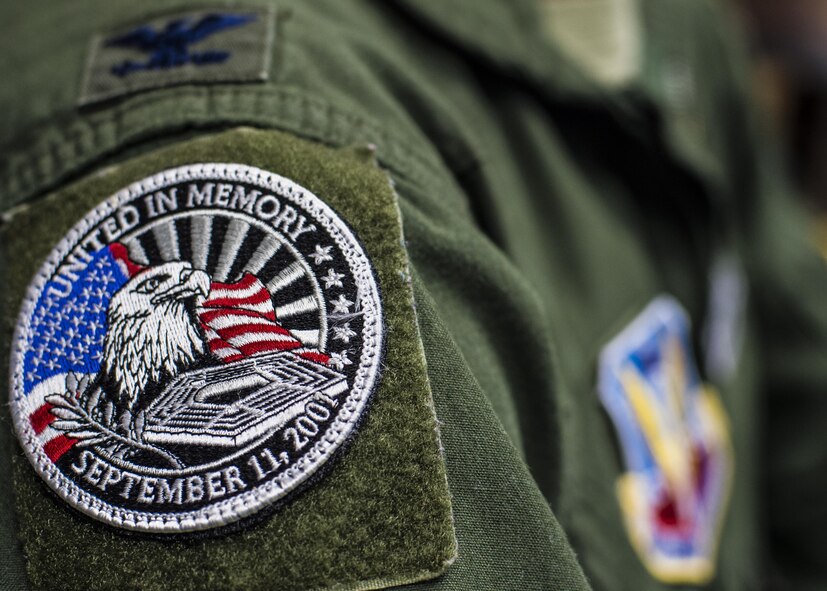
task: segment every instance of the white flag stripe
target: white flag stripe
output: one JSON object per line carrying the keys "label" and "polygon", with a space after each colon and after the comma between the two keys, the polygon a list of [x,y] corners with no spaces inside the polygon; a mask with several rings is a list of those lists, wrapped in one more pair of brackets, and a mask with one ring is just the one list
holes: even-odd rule
{"label": "white flag stripe", "polygon": [[212,349],[211,352],[216,355],[224,359],[235,356],[241,354],[238,350],[232,348],[222,347],[223,348]]}
{"label": "white flag stripe", "polygon": [[290,285],[302,277],[305,273],[302,263],[299,261],[295,261],[268,282],[267,287],[271,293],[278,291]]}
{"label": "white flag stripe", "polygon": [[[206,335],[209,340],[215,339],[219,339],[220,337],[210,326],[206,324],[202,324],[203,329],[204,327],[205,333]],[[199,309],[199,314],[201,310],[202,309]]]}
{"label": "white flag stripe", "polygon": [[314,347],[318,346],[320,334],[319,330],[291,330],[291,333],[306,346],[310,347]]}
{"label": "white flag stripe", "polygon": [[[270,326],[274,323],[267,318],[250,316],[238,314],[234,314],[231,312],[227,312],[226,315],[216,317],[211,320],[209,325],[215,330],[219,330],[242,325],[255,325]],[[210,309],[201,309],[205,311]]]}
{"label": "white flag stripe", "polygon": [[235,347],[242,347],[249,344],[267,342],[272,342],[276,341],[281,342],[291,342],[298,343],[297,340],[289,335],[284,335],[273,333],[248,332],[225,339],[224,340]]}
{"label": "white flag stripe", "polygon": [[263,314],[273,312],[273,308],[272,301],[268,300],[257,304],[251,304],[245,303],[242,307],[236,308],[216,307],[218,308],[202,307],[198,308],[198,315],[212,311],[230,311],[234,309],[244,310],[258,312]]}
{"label": "white flag stripe", "polygon": [[[25,404],[21,406],[30,414],[34,412],[44,404],[47,396],[54,394],[64,394],[66,390],[66,379],[68,374],[63,373],[55,375],[37,384],[24,398]],[[82,379],[84,374],[80,374],[78,379]]]}
{"label": "white flag stripe", "polygon": [[314,296],[310,295],[276,308],[276,318],[281,319],[286,318],[307,312],[313,311],[318,309],[318,302]]}

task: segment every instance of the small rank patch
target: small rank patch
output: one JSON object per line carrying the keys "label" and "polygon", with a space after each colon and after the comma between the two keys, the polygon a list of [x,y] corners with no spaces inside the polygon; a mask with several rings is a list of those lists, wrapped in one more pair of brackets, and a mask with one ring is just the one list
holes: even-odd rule
{"label": "small rank patch", "polygon": [[669,583],[703,583],[714,575],[718,531],[725,507],[731,478],[732,460],[726,414],[716,393],[700,381],[690,343],[688,318],[679,304],[670,297],[663,296],[655,300],[625,329],[605,347],[600,360],[599,393],[618,433],[627,470],[618,480],[618,496],[632,543],[653,576]]}
{"label": "small rank patch", "polygon": [[736,254],[728,252],[717,257],[710,271],[708,301],[708,316],[704,327],[705,365],[707,373],[714,382],[725,383],[736,373],[743,344],[748,296],[743,270]]}
{"label": "small rank patch", "polygon": [[383,310],[371,265],[358,240],[336,213],[313,194],[287,179],[257,168],[234,164],[197,164],[171,169],[128,186],[92,211],[58,244],[31,284],[17,327],[12,365],[12,410],[18,435],[33,466],[57,494],[80,511],[116,527],[146,532],[171,533],[204,530],[232,523],[286,498],[315,475],[355,431],[378,381],[383,342]]}
{"label": "small rank patch", "polygon": [[106,35],[98,35],[93,40],[80,100],[82,105],[128,93],[176,84],[256,81],[267,80],[274,30],[273,13],[263,9],[201,10],[175,14],[132,25]]}

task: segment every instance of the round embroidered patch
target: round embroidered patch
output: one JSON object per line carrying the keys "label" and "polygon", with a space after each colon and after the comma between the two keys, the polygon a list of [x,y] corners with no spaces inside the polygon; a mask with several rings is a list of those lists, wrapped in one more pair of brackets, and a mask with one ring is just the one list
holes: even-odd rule
{"label": "round embroidered patch", "polygon": [[304,188],[276,174],[237,164],[199,164],[168,170],[127,187],[92,211],[59,243],[32,282],[18,322],[13,353],[11,406],[17,433],[36,470],[59,495],[78,510],[114,526],[144,532],[189,532],[227,525],[286,498],[318,471],[354,432],[377,383],[382,350],[382,306],[370,262],[352,232],[332,209]]}

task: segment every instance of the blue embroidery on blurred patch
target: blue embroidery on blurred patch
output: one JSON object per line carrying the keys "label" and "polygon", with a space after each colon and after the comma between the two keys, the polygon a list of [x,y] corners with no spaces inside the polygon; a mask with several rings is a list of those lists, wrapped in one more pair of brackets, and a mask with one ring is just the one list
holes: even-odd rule
{"label": "blue embroidery on blurred patch", "polygon": [[225,62],[230,56],[231,51],[221,50],[191,51],[190,46],[196,44],[210,36],[230,28],[245,25],[256,19],[256,15],[209,14],[195,22],[191,19],[177,19],[170,22],[160,31],[151,26],[141,26],[125,34],[107,40],[105,45],[132,48],[151,55],[146,62],[136,62],[128,59],[111,67],[111,73],[121,77],[126,76],[136,71],[166,69],[182,66],[186,64],[203,65]]}
{"label": "blue embroidery on blurred patch", "polygon": [[692,348],[690,323],[687,314],[674,298],[662,296],[655,300],[630,324],[604,348],[600,358],[599,391],[601,401],[612,419],[621,444],[625,467],[617,482],[617,494],[631,542],[652,575],[664,582],[702,584],[714,576],[719,527],[724,513],[732,469],[732,457],[727,416],[716,391],[700,379]]}

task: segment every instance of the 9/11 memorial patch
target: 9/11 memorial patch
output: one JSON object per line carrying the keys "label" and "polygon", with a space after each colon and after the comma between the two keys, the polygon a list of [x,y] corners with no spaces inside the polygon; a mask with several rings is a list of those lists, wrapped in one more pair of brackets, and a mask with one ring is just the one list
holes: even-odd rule
{"label": "9/11 memorial patch", "polygon": [[357,428],[379,379],[383,348],[383,308],[372,266],[359,241],[335,211],[308,190],[274,173],[238,164],[196,164],[167,170],[126,187],[86,215],[58,244],[31,283],[17,326],[12,353],[11,406],[18,437],[35,470],[61,498],[83,513],[111,525],[140,532],[167,533],[203,531],[235,522],[287,498],[319,473]]}

